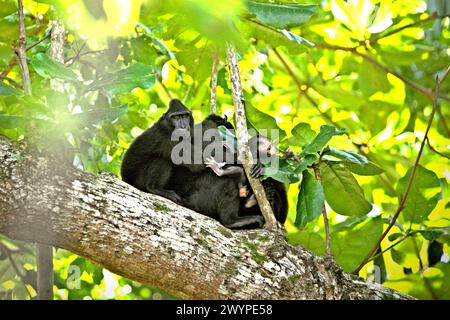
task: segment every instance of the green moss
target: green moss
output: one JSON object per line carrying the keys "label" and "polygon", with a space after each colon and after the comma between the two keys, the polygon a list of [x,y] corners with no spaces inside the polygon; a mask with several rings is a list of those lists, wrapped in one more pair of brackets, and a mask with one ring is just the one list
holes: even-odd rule
{"label": "green moss", "polygon": [[258,253],[258,249],[257,244],[249,241],[245,241],[244,243],[244,247],[245,246],[249,249],[253,259],[259,264],[260,264],[267,261],[268,260],[267,257],[259,252]]}
{"label": "green moss", "polygon": [[233,235],[231,231],[223,227],[219,227],[217,231],[227,238],[231,238]]}
{"label": "green moss", "polygon": [[207,240],[200,238],[195,238],[194,240],[200,245],[210,252],[213,252],[212,248],[209,244]]}
{"label": "green moss", "polygon": [[158,211],[162,213],[167,213],[171,211],[171,209],[164,204],[160,203],[155,201],[154,203],[153,201],[153,205],[156,211]]}
{"label": "green moss", "polygon": [[289,277],[288,280],[290,283],[294,285],[300,280],[301,276],[299,275],[293,275]]}

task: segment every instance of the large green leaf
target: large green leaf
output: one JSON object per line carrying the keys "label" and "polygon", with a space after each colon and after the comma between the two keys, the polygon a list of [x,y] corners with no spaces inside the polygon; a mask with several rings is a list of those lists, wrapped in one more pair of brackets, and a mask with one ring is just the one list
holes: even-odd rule
{"label": "large green leaf", "polygon": [[304,52],[309,49],[312,45],[312,43],[301,37],[290,32],[286,30],[278,30],[271,27],[266,26],[256,21],[250,19],[248,20],[242,21],[237,24],[242,33],[248,38],[253,38],[257,40],[262,41],[268,46],[276,48],[281,46],[286,48],[290,53],[295,54],[299,54]]}
{"label": "large green leaf", "polygon": [[330,155],[339,159],[346,160],[353,163],[360,164],[364,164],[368,163],[367,157],[360,155],[354,151],[350,150],[339,150],[329,146],[325,152],[325,154]]}
{"label": "large green leaf", "polygon": [[346,129],[343,129],[337,130],[335,126],[331,125],[322,125],[319,133],[311,143],[304,148],[302,154],[309,154],[316,153],[322,150],[331,138],[336,135],[341,135],[345,133],[346,133]]}
{"label": "large green leaf", "polygon": [[271,162],[270,164],[265,166],[265,173],[262,179],[265,179],[269,177],[280,182],[287,184],[295,183],[299,181],[300,179],[297,173],[295,172],[293,167],[289,163],[286,159],[279,159],[277,166],[270,166]]}
{"label": "large green leaf", "polygon": [[383,92],[387,92],[390,90],[391,86],[387,78],[387,73],[376,67],[372,64],[363,59],[358,72],[358,83],[360,88],[362,92],[366,97],[370,97],[375,93],[380,91]]}
{"label": "large green leaf", "polygon": [[294,172],[298,174],[306,170],[306,168],[314,163],[319,160],[319,156],[316,154],[307,154],[301,159],[294,171]]}
{"label": "large green leaf", "polygon": [[337,83],[335,84],[331,83],[326,85],[316,84],[314,85],[314,89],[318,92],[323,96],[337,102],[343,106],[349,109],[353,110],[356,108],[358,108],[366,102],[366,101],[359,91],[346,89]]}
{"label": "large green leaf", "polygon": [[9,129],[21,128],[25,126],[27,120],[25,117],[12,115],[0,114],[0,128]]}
{"label": "large green leaf", "polygon": [[264,23],[277,28],[285,28],[299,26],[303,24],[310,19],[311,16],[316,12],[317,6],[315,5],[307,5],[292,3],[283,3],[269,2],[253,1],[247,1],[247,8],[250,13],[255,15],[258,20]]}
{"label": "large green leaf", "polygon": [[383,169],[382,169],[378,166],[372,162],[369,161],[369,162],[361,164],[356,163],[349,161],[342,161],[342,165],[343,163],[351,172],[356,174],[359,175],[366,176],[377,175],[383,173]]}
{"label": "large green leaf", "polygon": [[320,168],[322,183],[324,190],[325,198],[327,202],[333,210],[340,214],[348,216],[362,216],[371,211],[372,207],[371,203],[367,201],[362,190],[357,181],[349,170],[342,163],[328,163],[322,162]]}
{"label": "large green leaf", "polygon": [[297,208],[297,214],[295,222],[295,225],[299,227],[304,227],[309,222],[314,220],[320,216],[325,200],[322,185],[311,175],[307,169],[303,173],[303,179],[301,183],[300,190],[298,197]]}
{"label": "large green leaf", "polygon": [[[432,171],[427,169],[420,165],[419,164],[416,171],[402,214],[404,220],[415,223],[419,223],[425,221],[436,205],[440,198],[440,181],[436,174]],[[397,191],[401,196],[405,192],[412,169],[411,167],[402,179],[399,180]]]}
{"label": "large green leaf", "polygon": [[276,120],[271,116],[261,111],[256,108],[250,103],[246,101],[245,107],[247,118],[247,122],[248,126],[258,131],[260,129],[267,129],[267,137],[274,139],[271,134],[271,130],[274,129],[278,131],[279,136],[276,142],[280,141],[286,137],[286,133],[278,127]]}
{"label": "large green leaf", "polygon": [[21,94],[21,93],[12,87],[7,85],[4,83],[0,81],[0,96],[12,96],[10,95],[17,96]]}
{"label": "large green leaf", "polygon": [[331,250],[339,265],[347,272],[353,271],[367,254],[367,253],[375,243],[381,235],[383,230],[382,221],[380,217],[365,219],[363,222],[356,225],[352,225],[348,228],[340,228],[339,232],[332,231],[331,236]]}
{"label": "large green leaf", "polygon": [[296,125],[291,131],[292,135],[293,135],[300,146],[304,146],[312,142],[317,133],[311,128],[310,124],[302,122]]}
{"label": "large green leaf", "polygon": [[128,92],[137,87],[148,89],[154,85],[156,79],[153,67],[139,63],[136,63],[126,68],[104,76],[99,80],[91,84],[88,88],[89,91],[102,89],[105,90],[111,94],[116,94]]}
{"label": "large green leaf", "polygon": [[317,255],[325,255],[325,241],[323,237],[319,233],[310,231],[301,231],[294,233],[288,233],[287,236],[288,242],[293,245],[301,245],[310,250]]}
{"label": "large green leaf", "polygon": [[36,72],[41,76],[48,79],[59,78],[68,81],[77,82],[78,80],[76,74],[70,69],[63,64],[54,60],[44,53],[38,53],[33,55],[31,59],[31,64]]}

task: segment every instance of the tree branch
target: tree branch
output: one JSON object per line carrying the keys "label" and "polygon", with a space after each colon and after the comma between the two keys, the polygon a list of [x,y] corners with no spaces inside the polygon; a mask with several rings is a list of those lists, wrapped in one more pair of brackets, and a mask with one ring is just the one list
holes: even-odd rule
{"label": "tree branch", "polygon": [[210,113],[212,114],[216,114],[217,108],[217,97],[216,93],[217,89],[218,73],[218,65],[219,61],[218,57],[218,53],[217,49],[214,53],[213,60],[212,68],[211,83],[211,92]]}
{"label": "tree branch", "polygon": [[[414,89],[418,92],[422,94],[429,99],[433,101],[433,90],[422,86],[409,79],[402,75],[390,69],[368,55],[365,54],[358,51],[357,50],[358,47],[345,47],[320,43],[315,43],[315,47],[324,49],[333,50],[340,50],[350,52],[355,55],[359,56],[375,66],[380,69],[388,73],[390,73],[401,80],[407,85]],[[439,99],[440,98],[444,100],[450,101],[450,97],[443,95],[439,95]]]}
{"label": "tree branch", "polygon": [[234,48],[230,45],[228,49],[228,58],[230,77],[234,104],[235,108],[236,128],[236,136],[238,140],[238,157],[243,165],[245,172],[256,198],[265,220],[265,227],[270,230],[276,230],[277,226],[277,222],[274,215],[270,204],[266,196],[265,191],[260,181],[251,176],[251,161],[250,150],[248,145],[247,130],[247,123],[244,105],[242,101],[243,97],[239,68],[236,57]]}
{"label": "tree branch", "polygon": [[[327,255],[331,255],[331,245],[330,247],[331,242],[330,235],[329,222],[325,205],[325,203],[322,208],[322,213],[324,221],[325,230],[326,238],[326,253]],[[317,181],[321,184],[321,176],[319,167],[316,165],[314,165],[313,168],[315,175]]]}
{"label": "tree branch", "polygon": [[284,240],[274,243],[270,238],[273,233],[264,229],[241,231],[233,231],[226,228],[217,221],[187,209],[159,196],[141,192],[109,174],[94,175],[80,171],[53,158],[27,151],[27,146],[0,136],[0,232],[14,239],[38,242],[66,249],[125,277],[154,286],[182,298],[199,299],[408,299],[409,297],[377,284],[369,283],[343,272],[332,260],[314,256],[306,249],[289,245]]}
{"label": "tree branch", "polygon": [[450,70],[449,66],[446,71],[441,80],[437,76],[436,81],[435,89],[433,95],[433,107],[432,112],[429,118],[427,126],[424,137],[422,140],[420,148],[413,167],[404,193],[401,198],[400,203],[389,225],[361,263],[354,271],[356,275],[375,253],[378,247],[394,225],[400,214],[404,208],[410,190],[414,179],[415,173],[419,164],[420,159],[427,139],[428,139],[428,134],[432,124],[436,111],[438,107],[439,93],[441,85],[445,80]]}
{"label": "tree branch", "polygon": [[447,15],[439,15],[435,12],[428,16],[428,17],[411,23],[397,28],[389,31],[385,33],[380,34],[369,40],[371,43],[376,42],[379,40],[387,37],[402,31],[408,28],[410,28],[424,23],[435,19],[442,19],[450,16],[450,15],[446,14]]}
{"label": "tree branch", "polygon": [[18,48],[16,48],[15,52],[21,73],[23,84],[24,90],[26,94],[30,95],[32,94],[30,77],[26,55],[26,40],[25,27],[23,7],[22,0],[18,0],[19,29],[19,39]]}

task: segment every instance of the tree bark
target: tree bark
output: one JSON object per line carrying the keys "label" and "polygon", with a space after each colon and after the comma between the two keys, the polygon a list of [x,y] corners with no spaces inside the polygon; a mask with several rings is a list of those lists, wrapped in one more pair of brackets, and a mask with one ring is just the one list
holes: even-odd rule
{"label": "tree bark", "polygon": [[271,206],[267,199],[266,194],[261,182],[257,179],[252,177],[250,173],[252,164],[251,161],[251,153],[249,148],[247,134],[248,136],[246,115],[244,105],[242,101],[243,96],[239,68],[234,47],[229,44],[228,51],[228,60],[231,86],[232,90],[233,100],[235,108],[236,130],[236,135],[238,142],[238,159],[242,164],[246,175],[257,201],[265,220],[265,228],[272,230],[276,230],[278,225]]}
{"label": "tree bark", "polygon": [[32,150],[25,145],[0,136],[0,232],[14,239],[37,242],[69,250],[90,260],[122,276],[157,287],[182,298],[195,299],[405,299],[409,297],[377,284],[369,283],[345,273],[329,258],[318,257],[301,247],[294,247],[281,240],[277,242],[270,240],[272,233],[264,229],[241,231],[231,231],[212,219],[187,209],[159,196],[141,192],[119,180],[112,174],[91,174],[80,171],[59,161],[53,157],[46,157]]}

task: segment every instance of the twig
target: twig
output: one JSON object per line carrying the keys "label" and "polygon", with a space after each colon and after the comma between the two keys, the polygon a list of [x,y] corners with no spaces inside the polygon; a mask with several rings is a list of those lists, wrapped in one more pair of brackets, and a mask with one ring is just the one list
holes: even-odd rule
{"label": "twig", "polygon": [[0,74],[0,80],[5,80],[9,82],[16,87],[21,88],[22,88],[22,85],[21,85],[11,78],[6,76],[4,76]]}
{"label": "twig", "polygon": [[210,110],[211,114],[216,114],[217,108],[217,97],[216,93],[217,89],[218,73],[218,52],[217,49],[214,53],[213,60],[212,68],[211,83],[211,99]]}
{"label": "twig", "polygon": [[[325,205],[325,203],[322,208],[322,213],[324,221],[325,230],[326,236],[326,253],[327,255],[331,255],[330,242],[330,237],[329,222]],[[321,182],[321,176],[319,167],[317,165],[313,165],[313,167],[316,179],[320,184]]]}
{"label": "twig", "polygon": [[236,127],[236,135],[238,139],[238,158],[242,163],[250,184],[261,210],[263,216],[266,222],[265,227],[270,230],[276,230],[277,226],[277,222],[275,218],[270,204],[267,198],[263,187],[260,181],[254,178],[249,174],[251,170],[250,156],[250,152],[248,144],[247,131],[247,124],[245,110],[242,100],[242,90],[239,69],[235,53],[234,47],[229,44],[228,51],[228,58],[230,77],[232,89],[233,99],[235,107]]}
{"label": "twig", "polygon": [[[422,86],[409,79],[402,75],[390,69],[379,62],[373,58],[365,54],[358,51],[357,50],[358,47],[345,47],[320,43],[315,43],[315,47],[323,49],[334,50],[340,50],[350,52],[364,59],[378,68],[381,69],[387,73],[390,73],[401,80],[407,85],[419,92],[429,99],[433,101],[433,90]],[[443,95],[439,95],[439,98],[450,101],[450,97]]]}
{"label": "twig", "polygon": [[442,108],[438,107],[437,112],[439,116],[439,120],[441,123],[447,135],[447,138],[450,138],[450,131],[445,119],[444,115],[442,114],[441,109]]}
{"label": "twig", "polygon": [[18,0],[19,29],[19,42],[18,47],[15,51],[20,69],[22,77],[24,90],[26,94],[31,95],[32,93],[31,84],[28,66],[26,55],[26,41],[25,26],[22,0]]}
{"label": "twig", "polygon": [[434,152],[440,156],[444,157],[448,159],[450,159],[450,155],[447,155],[442,153],[437,150],[431,145],[428,136],[426,139],[427,144],[430,149],[430,150]]}
{"label": "twig", "polygon": [[52,30],[48,30],[50,31],[46,33],[44,37],[38,40],[32,44],[26,47],[26,51],[28,51],[41,43],[45,40],[49,38],[51,36],[52,32]]}
{"label": "twig", "polygon": [[432,286],[427,277],[423,276],[424,269],[424,265],[422,260],[420,256],[420,251],[418,246],[413,236],[412,241],[415,253],[419,261],[419,272],[424,282],[426,288],[429,292],[432,297],[433,300],[439,300],[439,298],[436,293]]}
{"label": "twig", "polygon": [[387,248],[371,257],[367,262],[369,262],[376,259],[376,258],[390,250],[402,242],[409,237],[417,233],[417,231],[413,231],[406,234],[396,242]]}
{"label": "twig", "polygon": [[20,271],[13,258],[11,255],[9,248],[7,248],[4,244],[0,242],[0,249],[8,258],[12,266],[16,273],[19,277],[22,283],[30,298],[31,299],[33,299],[32,295],[28,288],[24,277]]}
{"label": "twig", "polygon": [[67,65],[69,66],[73,65],[82,55],[82,51],[85,47],[87,43],[87,41],[85,41],[81,46],[79,50],[77,52],[75,56],[69,59],[67,59],[67,63],[69,61],[71,62]]}
{"label": "twig", "polygon": [[371,43],[376,42],[381,39],[385,38],[394,34],[402,31],[408,28],[416,26],[434,19],[442,19],[450,16],[450,15],[446,14],[447,15],[437,15],[437,13],[433,13],[428,17],[411,23],[392,30],[384,34],[381,34],[369,40]]}
{"label": "twig", "polygon": [[433,96],[433,107],[432,112],[429,118],[427,126],[424,137],[421,144],[418,154],[411,172],[404,194],[402,195],[400,203],[390,223],[384,232],[372,248],[364,259],[360,264],[353,272],[353,273],[357,274],[373,255],[382,241],[386,236],[394,225],[400,214],[404,208],[418,166],[425,144],[430,129],[437,109],[438,108],[439,92],[441,85],[445,80],[447,76],[450,71],[450,66],[446,71],[444,75],[440,81],[437,76],[435,88]]}
{"label": "twig", "polygon": [[329,115],[321,111],[318,104],[314,101],[307,91],[308,89],[309,88],[303,89],[302,88],[303,85],[290,67],[285,60],[277,50],[276,48],[272,48],[273,51],[291,77],[294,82],[295,83],[300,94],[303,94],[308,101],[315,107],[322,116],[326,118],[326,120],[333,124],[339,129],[341,127],[333,121]]}

